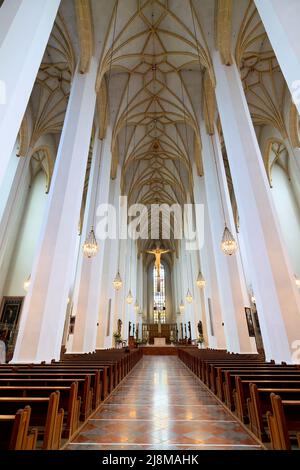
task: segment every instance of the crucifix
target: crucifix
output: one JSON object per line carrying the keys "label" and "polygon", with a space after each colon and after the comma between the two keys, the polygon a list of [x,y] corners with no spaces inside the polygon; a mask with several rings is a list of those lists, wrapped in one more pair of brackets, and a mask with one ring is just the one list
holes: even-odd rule
{"label": "crucifix", "polygon": [[160,248],[159,248],[158,244],[155,249],[151,250],[147,250],[144,252],[151,254],[153,254],[155,257],[155,266],[157,274],[157,291],[160,292],[160,269],[161,259],[161,255],[173,251],[169,249],[168,250]]}

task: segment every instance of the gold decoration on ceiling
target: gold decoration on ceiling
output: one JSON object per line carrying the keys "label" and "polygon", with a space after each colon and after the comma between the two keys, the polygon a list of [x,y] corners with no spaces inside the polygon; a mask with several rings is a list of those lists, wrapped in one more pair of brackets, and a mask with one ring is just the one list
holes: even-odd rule
{"label": "gold decoration on ceiling", "polygon": [[42,146],[37,148],[32,155],[30,160],[30,164],[31,182],[33,181],[35,177],[40,171],[44,172],[46,179],[46,193],[48,193],[50,188],[51,179],[54,165],[49,148],[46,146]]}
{"label": "gold decoration on ceiling", "polygon": [[290,107],[289,122],[289,130],[292,147],[296,148],[300,148],[300,134],[299,130],[300,130],[299,116],[298,111],[294,103],[292,102]]}
{"label": "gold decoration on ceiling", "polygon": [[109,111],[108,92],[106,78],[105,76],[103,80],[102,80],[100,89],[97,96],[97,110],[99,125],[99,139],[104,139],[106,135],[106,132],[109,119]]}
{"label": "gold decoration on ceiling", "polygon": [[79,67],[80,73],[85,73],[88,71],[94,48],[94,37],[92,17],[91,7],[90,0],[75,0],[75,8],[77,28],[78,35],[79,39],[80,49],[80,62]]}
{"label": "gold decoration on ceiling", "polygon": [[206,70],[205,70],[203,78],[202,91],[202,95],[203,105],[202,103],[203,114],[206,126],[207,133],[210,135],[214,135],[214,130],[216,111],[216,104],[215,91],[212,83],[208,74]]}
{"label": "gold decoration on ceiling", "polygon": [[282,138],[286,138],[287,134],[284,117],[284,108],[287,90],[286,83],[282,74],[258,13],[253,2],[249,1],[242,21],[237,40],[235,53],[237,65],[240,69],[247,100],[254,125],[258,126],[267,125],[271,125],[280,132]]}
{"label": "gold decoration on ceiling", "polygon": [[286,174],[289,180],[290,179],[289,170],[289,154],[284,142],[277,138],[271,138],[266,141],[264,152],[264,161],[270,186],[272,187],[272,169],[276,163]]}
{"label": "gold decoration on ceiling", "polygon": [[216,49],[219,50],[222,60],[223,64],[228,65],[232,64],[231,44],[232,26],[232,16],[233,4],[232,0],[216,0],[215,27],[215,37]]}

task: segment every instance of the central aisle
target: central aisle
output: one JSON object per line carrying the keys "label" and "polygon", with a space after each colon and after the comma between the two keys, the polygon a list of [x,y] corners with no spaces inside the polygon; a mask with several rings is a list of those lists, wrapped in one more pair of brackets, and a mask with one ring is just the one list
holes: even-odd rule
{"label": "central aisle", "polygon": [[256,449],[260,447],[232,416],[182,363],[176,356],[145,356],[132,372],[86,424],[81,432],[72,443],[68,445],[68,450],[89,449],[99,450],[120,449],[153,449],[157,450],[182,449],[205,449],[209,450],[220,449],[225,450]]}

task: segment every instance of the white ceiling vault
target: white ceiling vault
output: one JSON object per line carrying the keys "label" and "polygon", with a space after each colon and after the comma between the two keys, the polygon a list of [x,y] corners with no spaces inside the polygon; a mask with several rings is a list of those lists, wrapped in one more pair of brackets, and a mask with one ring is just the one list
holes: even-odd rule
{"label": "white ceiling vault", "polygon": [[[63,0],[35,86],[28,111],[31,115],[30,125],[24,120],[20,134],[23,147],[35,142],[42,133],[54,135],[57,143],[62,127],[72,77],[78,60],[82,74],[87,72],[92,55],[96,54],[100,57],[96,84],[99,136],[104,139],[107,126],[112,130],[112,161],[111,177],[115,179],[117,167],[121,166],[121,191],[129,197],[129,202],[149,205],[153,203],[184,204],[193,192],[192,166],[194,161],[199,175],[203,174],[199,123],[204,117],[208,133],[212,133],[217,119],[214,91],[216,80],[212,65],[211,50],[218,48],[224,63],[231,64],[234,59],[240,69],[253,121],[258,135],[264,126],[271,126],[279,132],[283,139],[289,134],[295,142],[298,138],[298,117],[292,109],[293,119],[288,124],[284,113],[285,103],[289,98],[285,82],[252,0]],[[176,251],[176,241],[172,239],[163,243]],[[150,239],[138,247],[142,251],[153,245]],[[231,192],[234,201],[229,169],[227,169]]]}

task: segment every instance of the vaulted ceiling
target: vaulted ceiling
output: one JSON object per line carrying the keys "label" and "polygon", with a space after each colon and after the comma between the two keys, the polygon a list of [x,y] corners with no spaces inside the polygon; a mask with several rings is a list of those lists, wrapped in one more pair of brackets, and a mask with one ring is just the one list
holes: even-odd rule
{"label": "vaulted ceiling", "polygon": [[[224,63],[230,65],[234,59],[240,69],[252,118],[258,135],[264,126],[272,126],[284,139],[287,135],[296,142],[298,138],[298,115],[292,108],[293,120],[288,123],[284,111],[288,94],[284,79],[252,0],[62,0],[60,9],[35,86],[28,111],[31,115],[30,125],[24,121],[20,134],[22,146],[36,143],[41,135],[50,133],[57,145],[62,127],[73,73],[79,60],[81,73],[87,72],[93,53],[99,57],[98,77],[96,82],[99,137],[104,139],[108,125],[112,132],[112,161],[111,177],[116,178],[117,168],[121,167],[121,192],[129,196],[129,204],[140,203],[149,206],[154,203],[184,204],[193,192],[192,164],[196,164],[197,173],[202,176],[202,149],[199,123],[204,117],[208,133],[213,131],[217,115],[214,92],[215,78],[211,58],[211,50],[218,47]],[[149,240],[139,245],[140,251],[148,248],[153,242]],[[176,240],[172,239],[164,244],[176,250]],[[227,171],[234,206],[234,197],[228,166]],[[26,125],[32,129],[26,133]],[[219,131],[222,139],[222,131],[219,124]]]}

